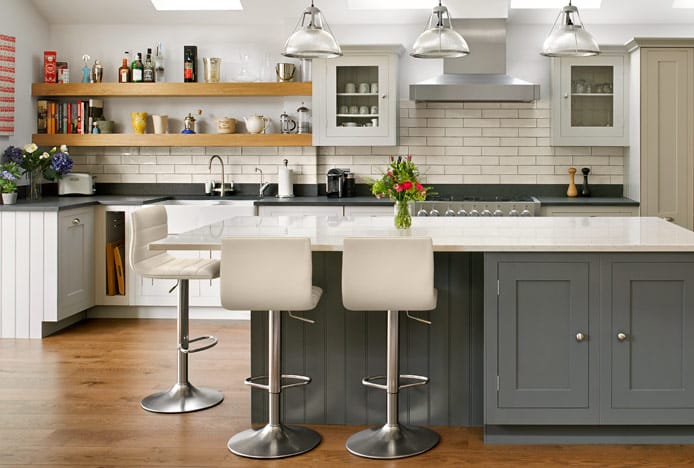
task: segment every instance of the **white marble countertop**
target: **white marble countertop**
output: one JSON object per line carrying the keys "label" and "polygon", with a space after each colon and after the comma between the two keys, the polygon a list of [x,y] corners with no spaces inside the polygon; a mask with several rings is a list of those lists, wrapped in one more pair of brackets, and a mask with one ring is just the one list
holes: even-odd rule
{"label": "white marble countertop", "polygon": [[402,231],[394,228],[392,217],[322,217],[308,216],[250,217],[235,218],[209,225],[150,244],[151,250],[220,250],[222,238],[227,237],[307,236],[311,239],[313,251],[341,251],[344,237],[432,237],[435,251],[452,252],[694,252],[694,232],[657,218],[594,217],[468,218],[444,218],[414,217],[411,229]]}

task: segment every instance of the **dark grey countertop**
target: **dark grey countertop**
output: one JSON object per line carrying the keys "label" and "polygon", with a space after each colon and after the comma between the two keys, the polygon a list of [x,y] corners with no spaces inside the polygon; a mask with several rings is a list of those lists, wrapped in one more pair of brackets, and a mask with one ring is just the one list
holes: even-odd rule
{"label": "dark grey countertop", "polygon": [[[0,205],[0,211],[59,211],[93,205],[114,205],[137,206],[159,202],[171,199],[214,199],[206,196],[182,196],[152,195],[134,196],[112,195],[96,195],[92,196],[76,196],[65,197],[51,196],[32,202],[25,200],[19,200],[15,205]],[[345,198],[329,198],[325,196],[312,196],[288,198],[280,198],[270,197],[259,199],[251,196],[233,197],[224,197],[230,200],[255,200],[255,206],[390,206],[394,203],[388,199],[379,199],[369,196],[364,196]],[[638,202],[627,198],[619,197],[587,197],[583,198],[551,197],[535,197],[545,206],[639,206]]]}
{"label": "dark grey countertop", "polygon": [[639,202],[623,197],[575,197],[571,198],[567,197],[553,197],[541,196],[536,198],[540,201],[542,206],[639,206]]}

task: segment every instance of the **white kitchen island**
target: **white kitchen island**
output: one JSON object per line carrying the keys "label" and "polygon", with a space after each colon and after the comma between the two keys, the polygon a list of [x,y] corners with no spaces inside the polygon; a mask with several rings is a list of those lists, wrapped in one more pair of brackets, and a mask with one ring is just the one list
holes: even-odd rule
{"label": "white kitchen island", "polygon": [[[435,284],[439,292],[437,309],[423,315],[434,323],[430,327],[408,320],[401,320],[401,372],[430,376],[430,385],[404,390],[401,420],[411,424],[484,426],[487,443],[694,443],[694,233],[657,218],[414,218],[411,230],[396,231],[390,217],[332,218],[310,217],[238,218],[170,237],[151,246],[155,249],[218,249],[225,236],[309,236],[313,244],[314,283],[325,290],[319,307],[305,315],[316,320],[315,326],[292,320],[283,320],[283,371],[312,376],[312,384],[283,393],[283,416],[290,422],[341,424],[380,424],[385,418],[384,394],[361,386],[362,376],[382,374],[385,368],[385,315],[347,311],[342,306],[340,285],[342,241],[348,236],[431,236],[435,252]],[[266,327],[264,315],[252,314],[251,339],[252,375],[265,373]],[[265,398],[254,391],[252,419],[259,422],[265,418]],[[415,267],[402,258],[402,274]]]}

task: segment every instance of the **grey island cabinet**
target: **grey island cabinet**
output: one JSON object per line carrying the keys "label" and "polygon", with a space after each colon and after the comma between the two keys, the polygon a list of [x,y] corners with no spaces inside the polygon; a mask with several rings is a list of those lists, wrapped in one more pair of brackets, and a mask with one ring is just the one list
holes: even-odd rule
{"label": "grey island cabinet", "polygon": [[[361,385],[361,377],[384,373],[386,350],[386,313],[346,311],[341,300],[341,249],[345,236],[431,236],[435,252],[435,285],[438,290],[438,308],[422,315],[433,322],[430,327],[404,318],[401,322],[401,372],[430,376],[429,385],[403,391],[400,420],[413,424],[483,426],[487,443],[598,443],[641,442],[694,443],[694,232],[655,218],[415,218],[409,231],[394,230],[392,217],[251,217],[230,219],[215,228],[186,232],[151,246],[157,249],[218,249],[224,236],[307,236],[312,239],[314,283],[325,291],[317,308],[304,314],[317,322],[312,325],[286,318],[282,324],[282,372],[309,375],[313,380],[310,385],[284,392],[282,410],[287,420],[299,423],[336,424],[376,424],[384,422],[385,394]],[[251,374],[264,375],[266,365],[267,325],[264,314],[251,314]],[[252,420],[263,421],[267,410],[262,392],[252,392]],[[413,266],[403,259],[403,276]]]}

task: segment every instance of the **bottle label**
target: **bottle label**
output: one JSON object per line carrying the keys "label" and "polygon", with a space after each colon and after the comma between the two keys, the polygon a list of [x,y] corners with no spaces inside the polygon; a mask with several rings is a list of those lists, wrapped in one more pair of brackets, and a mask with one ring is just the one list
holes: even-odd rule
{"label": "bottle label", "polygon": [[192,63],[185,63],[184,66],[184,79],[191,80],[193,79],[193,70]]}
{"label": "bottle label", "polygon": [[142,81],[143,75],[143,73],[141,69],[133,69],[132,72],[132,81],[134,82],[138,82]]}
{"label": "bottle label", "polygon": [[148,68],[144,70],[143,77],[143,81],[148,82],[153,82],[154,80],[154,70],[149,68]]}
{"label": "bottle label", "polygon": [[125,83],[129,82],[128,81],[128,70],[126,69],[120,71],[120,82]]}

